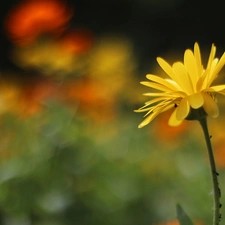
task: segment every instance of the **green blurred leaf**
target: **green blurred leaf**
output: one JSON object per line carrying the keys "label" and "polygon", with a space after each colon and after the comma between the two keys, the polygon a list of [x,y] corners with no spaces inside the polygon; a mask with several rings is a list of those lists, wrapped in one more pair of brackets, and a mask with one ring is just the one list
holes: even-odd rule
{"label": "green blurred leaf", "polygon": [[194,225],[194,224],[186,213],[183,209],[178,203],[176,206],[177,215],[180,225]]}

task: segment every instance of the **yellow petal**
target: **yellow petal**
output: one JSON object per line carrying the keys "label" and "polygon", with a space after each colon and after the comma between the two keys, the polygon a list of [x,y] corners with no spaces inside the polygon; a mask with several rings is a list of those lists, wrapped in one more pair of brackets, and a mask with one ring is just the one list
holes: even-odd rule
{"label": "yellow petal", "polygon": [[214,44],[212,44],[210,53],[207,65],[206,69],[210,69],[212,62],[215,57],[216,51],[216,46],[215,48]]}
{"label": "yellow petal", "polygon": [[201,55],[199,46],[197,42],[194,44],[194,54],[196,61],[197,69],[199,76],[201,76],[203,71],[203,69],[201,59]]}
{"label": "yellow petal", "polygon": [[217,76],[218,74],[225,64],[225,51],[215,67],[210,78],[210,82],[209,85],[212,83]]}
{"label": "yellow petal", "polygon": [[147,74],[146,77],[150,80],[156,82],[169,88],[169,89],[177,91],[178,90],[177,85],[175,85],[167,80],[162,78],[161,77],[150,74]]}
{"label": "yellow petal", "polygon": [[177,62],[173,64],[173,69],[175,73],[180,79],[179,84],[186,93],[191,94],[194,92],[193,86],[190,78],[188,74],[188,72],[184,65],[180,62]]}
{"label": "yellow petal", "polygon": [[169,75],[171,79],[178,83],[177,80],[176,74],[174,72],[171,66],[163,59],[159,57],[157,57],[157,61],[161,68],[165,71],[167,75]]}
{"label": "yellow petal", "polygon": [[147,117],[139,124],[138,128],[141,128],[145,126],[151,122],[158,114],[160,114],[161,111],[157,111],[155,112],[154,112]]}
{"label": "yellow petal", "polygon": [[206,93],[202,93],[204,100],[204,102],[203,107],[205,111],[210,117],[214,118],[218,117],[219,114],[219,110],[217,105],[213,98],[208,94]]}
{"label": "yellow petal", "polygon": [[225,51],[222,56],[219,60],[218,64],[216,65],[215,72],[216,73],[218,74],[224,65],[225,63]]}
{"label": "yellow petal", "polygon": [[166,86],[153,82],[144,81],[142,82],[141,83],[141,84],[155,89],[167,92],[171,92],[172,90]]}
{"label": "yellow petal", "polygon": [[182,122],[184,120],[178,120],[176,116],[177,112],[177,108],[176,108],[171,115],[168,122],[169,126],[179,126]]}
{"label": "yellow petal", "polygon": [[216,68],[219,61],[219,59],[218,58],[214,58],[211,64],[210,70],[208,70],[208,72],[207,79],[205,79],[203,84],[203,88],[209,87],[214,80],[215,80],[218,75],[218,72],[215,71],[215,67]]}
{"label": "yellow petal", "polygon": [[184,58],[184,64],[187,69],[189,75],[192,82],[193,87],[195,88],[197,83],[198,77],[200,77],[200,74],[198,74],[196,60],[193,53],[190,49],[188,49],[185,51]]}
{"label": "yellow petal", "polygon": [[145,101],[145,106],[147,106],[157,102],[169,99],[171,98],[159,97],[159,98],[155,98],[146,102]]}
{"label": "yellow petal", "polygon": [[[172,102],[172,105],[169,101],[169,103],[162,105],[161,106],[157,105],[155,107],[152,111],[153,112],[149,112],[144,116],[148,116],[140,123],[142,124],[139,124],[138,128],[141,128],[145,126],[151,122],[155,117],[161,113],[170,109],[175,106],[174,105]],[[147,114],[152,113],[149,115]]]}
{"label": "yellow petal", "polygon": [[225,85],[215,85],[217,86],[213,86],[205,90],[207,93],[207,91],[210,92],[217,92],[224,91],[225,89]]}
{"label": "yellow petal", "polygon": [[180,102],[179,106],[177,108],[176,112],[176,116],[177,120],[181,120],[185,119],[188,115],[190,110],[190,108],[187,98],[183,98]]}
{"label": "yellow petal", "polygon": [[208,85],[208,81],[206,80],[206,76],[208,79],[207,75],[208,77],[208,72],[210,71],[206,70],[205,70],[199,78],[196,85],[196,91],[200,92],[200,91],[204,90],[207,86]]}
{"label": "yellow petal", "polygon": [[188,97],[188,99],[189,103],[192,108],[196,109],[200,108],[203,104],[204,103],[204,99],[201,93],[196,93],[191,95]]}
{"label": "yellow petal", "polygon": [[145,93],[142,95],[147,96],[155,97],[158,96],[156,97],[161,96],[170,97],[170,98],[174,96],[173,93],[160,92],[158,93]]}

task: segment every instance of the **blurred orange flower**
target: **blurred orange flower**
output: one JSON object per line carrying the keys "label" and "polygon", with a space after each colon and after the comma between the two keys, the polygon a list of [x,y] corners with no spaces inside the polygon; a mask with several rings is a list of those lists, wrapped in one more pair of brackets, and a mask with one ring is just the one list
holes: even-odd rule
{"label": "blurred orange flower", "polygon": [[85,53],[89,50],[90,50],[93,44],[93,35],[90,30],[80,29],[78,30],[74,30],[69,32],[64,35],[63,34],[62,40],[60,40],[61,43],[64,50],[72,53],[79,54]]}
{"label": "blurred orange flower", "polygon": [[155,123],[153,123],[153,127],[155,135],[155,137],[160,137],[160,143],[162,143],[168,141],[168,140],[177,142],[177,141],[179,142],[181,136],[189,129],[191,125],[189,121],[189,124],[188,121],[184,121],[180,126],[176,127],[172,127],[168,125],[168,120],[171,114],[171,111],[168,111],[161,115],[158,116],[160,116],[160,120]]}
{"label": "blurred orange flower", "polygon": [[106,121],[112,119],[115,115],[116,110],[115,105],[115,99],[107,93],[107,89],[103,89],[100,83],[93,81],[89,79],[85,79],[81,80],[68,81],[62,85],[62,89],[63,97],[63,101],[67,103],[72,106],[78,107],[78,108],[84,115],[89,117],[93,119],[97,122],[102,121]]}
{"label": "blurred orange flower", "polygon": [[66,25],[72,16],[72,10],[65,3],[65,1],[57,0],[27,0],[22,2],[10,11],[8,15],[5,20],[6,31],[9,37],[14,43],[22,45],[28,44],[35,40],[38,36],[47,33],[56,34],[60,34],[65,30]]}
{"label": "blurred orange flower", "polygon": [[19,115],[23,117],[31,116],[37,113],[42,109],[44,105],[44,101],[50,98],[55,98],[57,95],[57,89],[55,84],[54,83],[47,80],[40,80],[42,79],[32,82],[25,83],[22,89],[16,105],[15,106],[15,112]]}

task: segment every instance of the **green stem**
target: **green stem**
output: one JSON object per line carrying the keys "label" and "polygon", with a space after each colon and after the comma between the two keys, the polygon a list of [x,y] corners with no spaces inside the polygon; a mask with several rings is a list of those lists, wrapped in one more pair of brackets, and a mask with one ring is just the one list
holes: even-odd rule
{"label": "green stem", "polygon": [[206,143],[207,147],[210,164],[211,173],[212,177],[213,189],[214,209],[213,216],[213,225],[219,225],[221,218],[220,209],[222,205],[220,204],[220,200],[221,194],[218,181],[218,176],[219,174],[217,173],[216,166],[215,162],[212,148],[209,134],[208,129],[206,117],[202,117],[199,121],[203,130]]}

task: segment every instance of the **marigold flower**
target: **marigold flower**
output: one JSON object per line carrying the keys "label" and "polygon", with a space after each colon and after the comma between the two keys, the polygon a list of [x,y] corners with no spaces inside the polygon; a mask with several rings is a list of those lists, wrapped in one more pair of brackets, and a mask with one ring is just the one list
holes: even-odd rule
{"label": "marigold flower", "polygon": [[174,107],[174,110],[170,117],[168,122],[170,126],[176,126],[180,125],[182,121],[188,117],[191,109],[198,109],[203,108],[206,114],[215,119],[219,114],[219,110],[217,105],[215,99],[217,93],[225,95],[225,84],[217,85],[212,86],[213,81],[217,78],[218,74],[224,65],[225,63],[225,51],[220,59],[215,58],[216,48],[213,43],[206,68],[203,68],[200,50],[198,43],[194,43],[194,51],[187,49],[184,54],[184,62],[175,62],[171,67],[166,61],[159,57],[158,56],[157,61],[160,66],[166,73],[169,77],[169,79],[164,79],[158,76],[150,74],[145,76],[151,81],[144,81],[140,83],[158,91],[147,93],[143,94],[154,98],[146,102],[144,106],[134,112],[147,112],[144,120],[138,127],[140,128],[148,124],[158,115]]}
{"label": "marigold flower", "polygon": [[5,19],[5,25],[6,31],[10,39],[15,43],[21,45],[26,45],[32,43],[38,36],[45,34],[61,34],[65,29],[67,24],[71,18],[73,13],[71,9],[64,1],[58,0],[25,0],[20,3],[13,8],[9,13]]}

